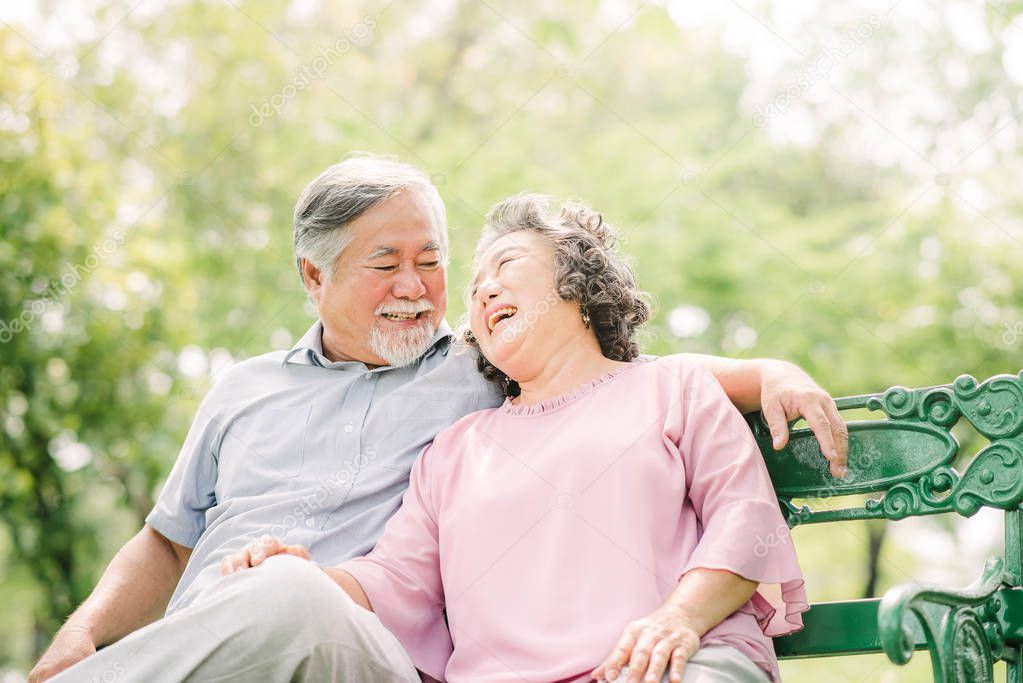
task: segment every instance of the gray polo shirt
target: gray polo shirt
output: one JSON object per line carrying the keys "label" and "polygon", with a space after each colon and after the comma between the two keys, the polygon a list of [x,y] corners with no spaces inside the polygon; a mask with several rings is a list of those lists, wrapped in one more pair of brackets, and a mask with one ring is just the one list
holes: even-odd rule
{"label": "gray polo shirt", "polygon": [[227,370],[202,401],[182,448],[147,523],[174,542],[194,549],[169,605],[168,614],[183,608],[220,576],[219,561],[265,533],[289,543],[306,545],[315,561],[330,566],[369,552],[401,502],[415,458],[439,431],[471,412],[500,405],[499,393],[475,371],[475,352],[455,352],[451,347],[451,329],[443,322],[428,352],[412,367],[370,369],[361,362],[331,362],[322,353],[322,324],[318,321],[291,351],[272,352],[245,361]]}

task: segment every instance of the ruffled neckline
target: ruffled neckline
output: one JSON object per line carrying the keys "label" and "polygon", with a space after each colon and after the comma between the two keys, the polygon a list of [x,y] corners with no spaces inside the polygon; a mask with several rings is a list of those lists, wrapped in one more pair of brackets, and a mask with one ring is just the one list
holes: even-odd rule
{"label": "ruffled neckline", "polygon": [[632,361],[626,366],[609,371],[569,392],[529,405],[517,405],[512,403],[511,397],[507,397],[499,409],[503,413],[515,416],[531,416],[549,413],[570,404],[615,379],[648,362],[649,358],[639,357]]}

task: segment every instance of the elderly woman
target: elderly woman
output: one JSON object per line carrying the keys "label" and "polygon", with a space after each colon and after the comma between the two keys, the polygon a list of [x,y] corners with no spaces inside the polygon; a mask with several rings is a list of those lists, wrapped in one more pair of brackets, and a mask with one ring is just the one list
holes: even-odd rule
{"label": "elderly woman", "polygon": [[[480,350],[479,369],[508,396],[502,407],[470,414],[439,434],[414,465],[409,491],[371,555],[325,570],[357,603],[374,612],[397,637],[421,672],[447,681],[579,681],[627,677],[631,681],[763,681],[780,678],[770,637],[799,629],[806,600],[800,569],[759,451],[745,423],[711,375],[687,357],[639,358],[634,334],[650,315],[630,270],[614,248],[615,232],[596,212],[574,204],[552,213],[547,198],[522,194],[494,207],[476,252],[467,341]],[[300,548],[282,546],[269,552],[303,553]],[[781,586],[760,593],[761,583]]]}

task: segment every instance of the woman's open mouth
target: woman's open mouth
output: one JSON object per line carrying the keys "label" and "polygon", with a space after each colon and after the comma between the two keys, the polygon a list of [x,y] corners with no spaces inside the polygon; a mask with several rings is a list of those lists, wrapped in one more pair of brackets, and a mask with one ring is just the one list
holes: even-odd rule
{"label": "woman's open mouth", "polygon": [[517,312],[517,307],[508,305],[510,306],[502,306],[491,313],[487,320],[488,329],[492,334],[499,324],[514,316]]}

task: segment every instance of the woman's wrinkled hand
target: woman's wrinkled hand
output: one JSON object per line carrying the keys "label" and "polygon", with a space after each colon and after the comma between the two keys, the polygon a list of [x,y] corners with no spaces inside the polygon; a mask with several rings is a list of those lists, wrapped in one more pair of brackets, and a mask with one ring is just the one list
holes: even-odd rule
{"label": "woman's wrinkled hand", "polygon": [[221,564],[222,575],[228,575],[243,569],[257,566],[269,557],[274,555],[285,554],[292,555],[310,560],[308,549],[301,545],[288,545],[271,536],[267,535],[255,541],[248,544],[240,551],[222,559]]}
{"label": "woman's wrinkled hand", "polygon": [[817,438],[822,453],[829,462],[832,476],[841,477],[847,475],[848,451],[848,429],[831,396],[802,369],[792,363],[774,363],[762,372],[761,411],[770,430],[774,447],[777,451],[787,444],[789,436],[788,421],[802,417]]}
{"label": "woman's wrinkled hand", "polygon": [[665,672],[669,672],[669,681],[676,683],[682,680],[682,673],[688,661],[698,650],[701,636],[687,624],[680,609],[664,606],[648,616],[630,623],[610,655],[590,674],[596,680],[618,681],[624,667],[628,667],[627,678],[623,679],[629,683],[660,683]]}

